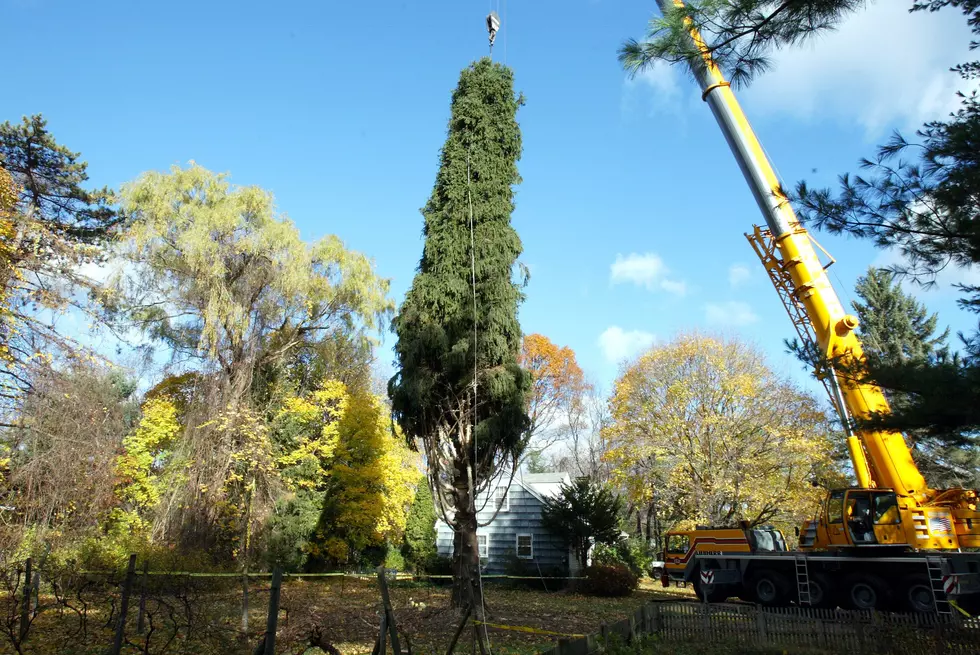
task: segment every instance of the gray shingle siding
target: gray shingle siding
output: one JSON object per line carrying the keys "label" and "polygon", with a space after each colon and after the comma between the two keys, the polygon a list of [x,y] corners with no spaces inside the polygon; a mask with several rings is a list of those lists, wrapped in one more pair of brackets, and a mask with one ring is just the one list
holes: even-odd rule
{"label": "gray shingle siding", "polygon": [[[568,550],[561,539],[545,530],[541,524],[541,501],[516,481],[509,487],[509,509],[500,511],[489,525],[479,528],[478,535],[487,534],[489,541],[489,556],[485,562],[483,572],[487,574],[505,574],[512,556],[516,554],[518,534],[531,534],[533,538],[533,559],[523,561],[527,570],[537,575],[539,566],[542,575],[566,575],[568,570]],[[439,556],[452,557],[453,532],[444,522],[437,521],[437,548]],[[481,522],[487,521],[493,514],[491,502],[477,515]],[[482,497],[476,507],[482,505]]]}

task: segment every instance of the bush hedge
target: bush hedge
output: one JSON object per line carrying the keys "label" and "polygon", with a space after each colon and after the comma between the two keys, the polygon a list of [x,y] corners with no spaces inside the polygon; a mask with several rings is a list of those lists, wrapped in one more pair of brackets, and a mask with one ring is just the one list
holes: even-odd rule
{"label": "bush hedge", "polygon": [[585,568],[584,591],[590,595],[610,597],[621,596],[627,596],[637,589],[639,581],[638,577],[627,566],[620,564],[598,564]]}

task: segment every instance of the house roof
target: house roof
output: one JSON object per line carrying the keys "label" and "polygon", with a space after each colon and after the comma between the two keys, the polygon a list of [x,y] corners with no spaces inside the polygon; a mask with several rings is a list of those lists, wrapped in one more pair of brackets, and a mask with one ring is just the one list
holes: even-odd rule
{"label": "house roof", "polygon": [[539,500],[543,502],[545,497],[552,497],[557,496],[560,492],[562,483],[568,484],[572,481],[570,475],[566,472],[560,472],[556,473],[519,474],[515,477],[514,481],[518,483]]}

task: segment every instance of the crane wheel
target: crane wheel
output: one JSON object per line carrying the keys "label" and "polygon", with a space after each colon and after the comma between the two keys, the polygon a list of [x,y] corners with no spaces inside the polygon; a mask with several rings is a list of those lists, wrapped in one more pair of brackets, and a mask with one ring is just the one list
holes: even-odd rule
{"label": "crane wheel", "polygon": [[860,573],[849,576],[842,587],[843,595],[846,606],[852,609],[863,610],[877,609],[882,610],[889,609],[892,604],[892,595],[890,589],[881,579],[874,575]]}
{"label": "crane wheel", "polygon": [[838,605],[837,596],[837,591],[829,577],[821,573],[816,573],[810,576],[809,584],[810,598],[810,606],[818,608],[834,608]]}
{"label": "crane wheel", "polygon": [[930,581],[926,576],[914,575],[903,579],[898,587],[898,594],[901,601],[902,608],[908,611],[916,613],[935,613],[935,601]]}
{"label": "crane wheel", "polygon": [[788,604],[791,587],[786,576],[776,571],[769,569],[763,569],[751,576],[749,584],[750,590],[755,601],[766,606],[783,606]]}

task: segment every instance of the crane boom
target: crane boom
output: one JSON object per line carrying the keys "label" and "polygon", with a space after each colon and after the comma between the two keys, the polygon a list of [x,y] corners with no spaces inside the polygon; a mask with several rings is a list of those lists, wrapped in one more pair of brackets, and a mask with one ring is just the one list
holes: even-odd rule
{"label": "crane boom", "polygon": [[[692,23],[688,20],[689,35],[703,56],[691,68],[702,90],[702,98],[707,102],[729,145],[764,217],[784,271],[792,282],[792,296],[804,309],[817,344],[824,356],[842,363],[844,370],[865,361],[861,345],[855,333],[858,320],[846,312],[830,282],[805,229],[800,223],[779,183],[773,167],[722,73],[712,59],[705,43]],[[859,430],[849,441],[855,472],[862,487],[892,488],[900,495],[914,498],[917,503],[925,501],[933,494],[916,465],[901,433],[894,431]],[[839,371],[833,371],[846,411],[858,419],[868,419],[874,414],[889,412],[888,402],[879,387],[845,378]],[[682,0],[657,0],[665,14],[670,4],[683,7]]]}

